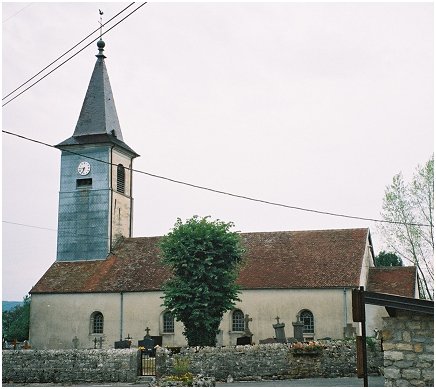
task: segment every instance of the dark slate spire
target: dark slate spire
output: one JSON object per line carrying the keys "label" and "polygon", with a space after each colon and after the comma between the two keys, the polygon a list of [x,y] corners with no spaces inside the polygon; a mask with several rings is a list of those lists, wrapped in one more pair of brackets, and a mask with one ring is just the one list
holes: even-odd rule
{"label": "dark slate spire", "polygon": [[105,44],[100,38],[97,44],[100,53],[96,55],[97,59],[79,117],[73,136],[108,134],[115,136],[119,140],[123,140],[122,134],[116,110],[113,96],[107,71],[104,60],[105,57],[103,53]]}
{"label": "dark slate spire", "polygon": [[57,145],[57,147],[62,148],[69,146],[98,143],[108,143],[115,144],[138,156],[128,145],[124,143],[108,75],[104,60],[107,57],[103,54],[105,43],[101,38],[97,43],[99,53],[96,55],[97,59],[89,84],[78,120],[74,131],[73,136]]}

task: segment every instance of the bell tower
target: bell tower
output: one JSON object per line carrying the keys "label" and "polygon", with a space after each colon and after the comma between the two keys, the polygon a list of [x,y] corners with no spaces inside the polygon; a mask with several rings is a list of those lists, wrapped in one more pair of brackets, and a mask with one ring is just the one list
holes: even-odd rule
{"label": "bell tower", "polygon": [[73,135],[56,146],[62,151],[61,160],[57,252],[57,261],[105,260],[118,236],[132,237],[132,209],[133,205],[132,188],[132,160],[139,155],[124,142],[117,114],[103,54],[105,43],[101,38],[97,43],[98,50],[97,59]]}

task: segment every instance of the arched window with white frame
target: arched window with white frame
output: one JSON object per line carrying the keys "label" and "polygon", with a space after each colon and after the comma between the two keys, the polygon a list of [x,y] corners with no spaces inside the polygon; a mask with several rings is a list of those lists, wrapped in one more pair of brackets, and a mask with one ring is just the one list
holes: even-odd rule
{"label": "arched window with white frame", "polygon": [[303,334],[305,338],[313,338],[314,330],[315,330],[314,321],[314,317],[313,313],[309,310],[305,309],[301,311],[300,312],[298,316],[298,321],[299,321],[303,323]]}
{"label": "arched window with white frame", "polygon": [[245,326],[244,313],[239,309],[237,309],[232,312],[232,331],[237,332],[241,332],[245,331]]}
{"label": "arched window with white frame", "polygon": [[96,311],[91,314],[90,321],[90,333],[93,334],[103,334],[104,326],[104,317],[102,313],[98,311]]}
{"label": "arched window with white frame", "polygon": [[162,318],[163,322],[163,333],[174,333],[175,331],[174,316],[171,312],[167,311],[166,310],[163,314]]}

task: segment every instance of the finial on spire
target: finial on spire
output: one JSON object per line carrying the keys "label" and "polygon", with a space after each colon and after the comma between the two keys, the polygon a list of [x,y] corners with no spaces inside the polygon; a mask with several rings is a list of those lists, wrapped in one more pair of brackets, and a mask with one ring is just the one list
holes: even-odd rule
{"label": "finial on spire", "polygon": [[99,20],[100,28],[100,40],[102,40],[102,25],[103,27],[102,18],[103,13],[104,15],[103,10],[102,12],[99,8],[100,22]]}
{"label": "finial on spire", "polygon": [[102,30],[103,24],[102,19],[103,11],[99,9],[100,21],[99,20],[100,28],[100,38],[98,42],[97,41],[97,45],[99,52],[100,53],[95,56],[98,58],[106,58],[103,53],[105,45],[105,43],[102,39]]}

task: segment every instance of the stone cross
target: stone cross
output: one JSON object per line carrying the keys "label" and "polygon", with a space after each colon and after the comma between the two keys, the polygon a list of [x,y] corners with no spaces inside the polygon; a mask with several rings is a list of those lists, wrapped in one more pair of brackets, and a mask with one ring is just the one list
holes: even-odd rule
{"label": "stone cross", "polygon": [[249,322],[253,321],[252,320],[252,318],[250,318],[248,314],[245,314],[244,323],[245,321],[245,335],[247,336],[251,336],[253,335],[250,330],[249,327]]}
{"label": "stone cross", "polygon": [[75,349],[77,349],[78,348],[79,340],[76,335],[72,340],[74,350]]}
{"label": "stone cross", "polygon": [[278,343],[286,343],[286,339],[285,330],[284,331],[285,324],[284,323],[280,323],[280,318],[277,316],[275,319],[277,320],[277,324],[274,324],[272,325],[275,331],[275,337]]}
{"label": "stone cross", "polygon": [[146,338],[149,338],[150,337],[149,332],[150,332],[150,328],[147,326],[145,330],[146,332]]}

